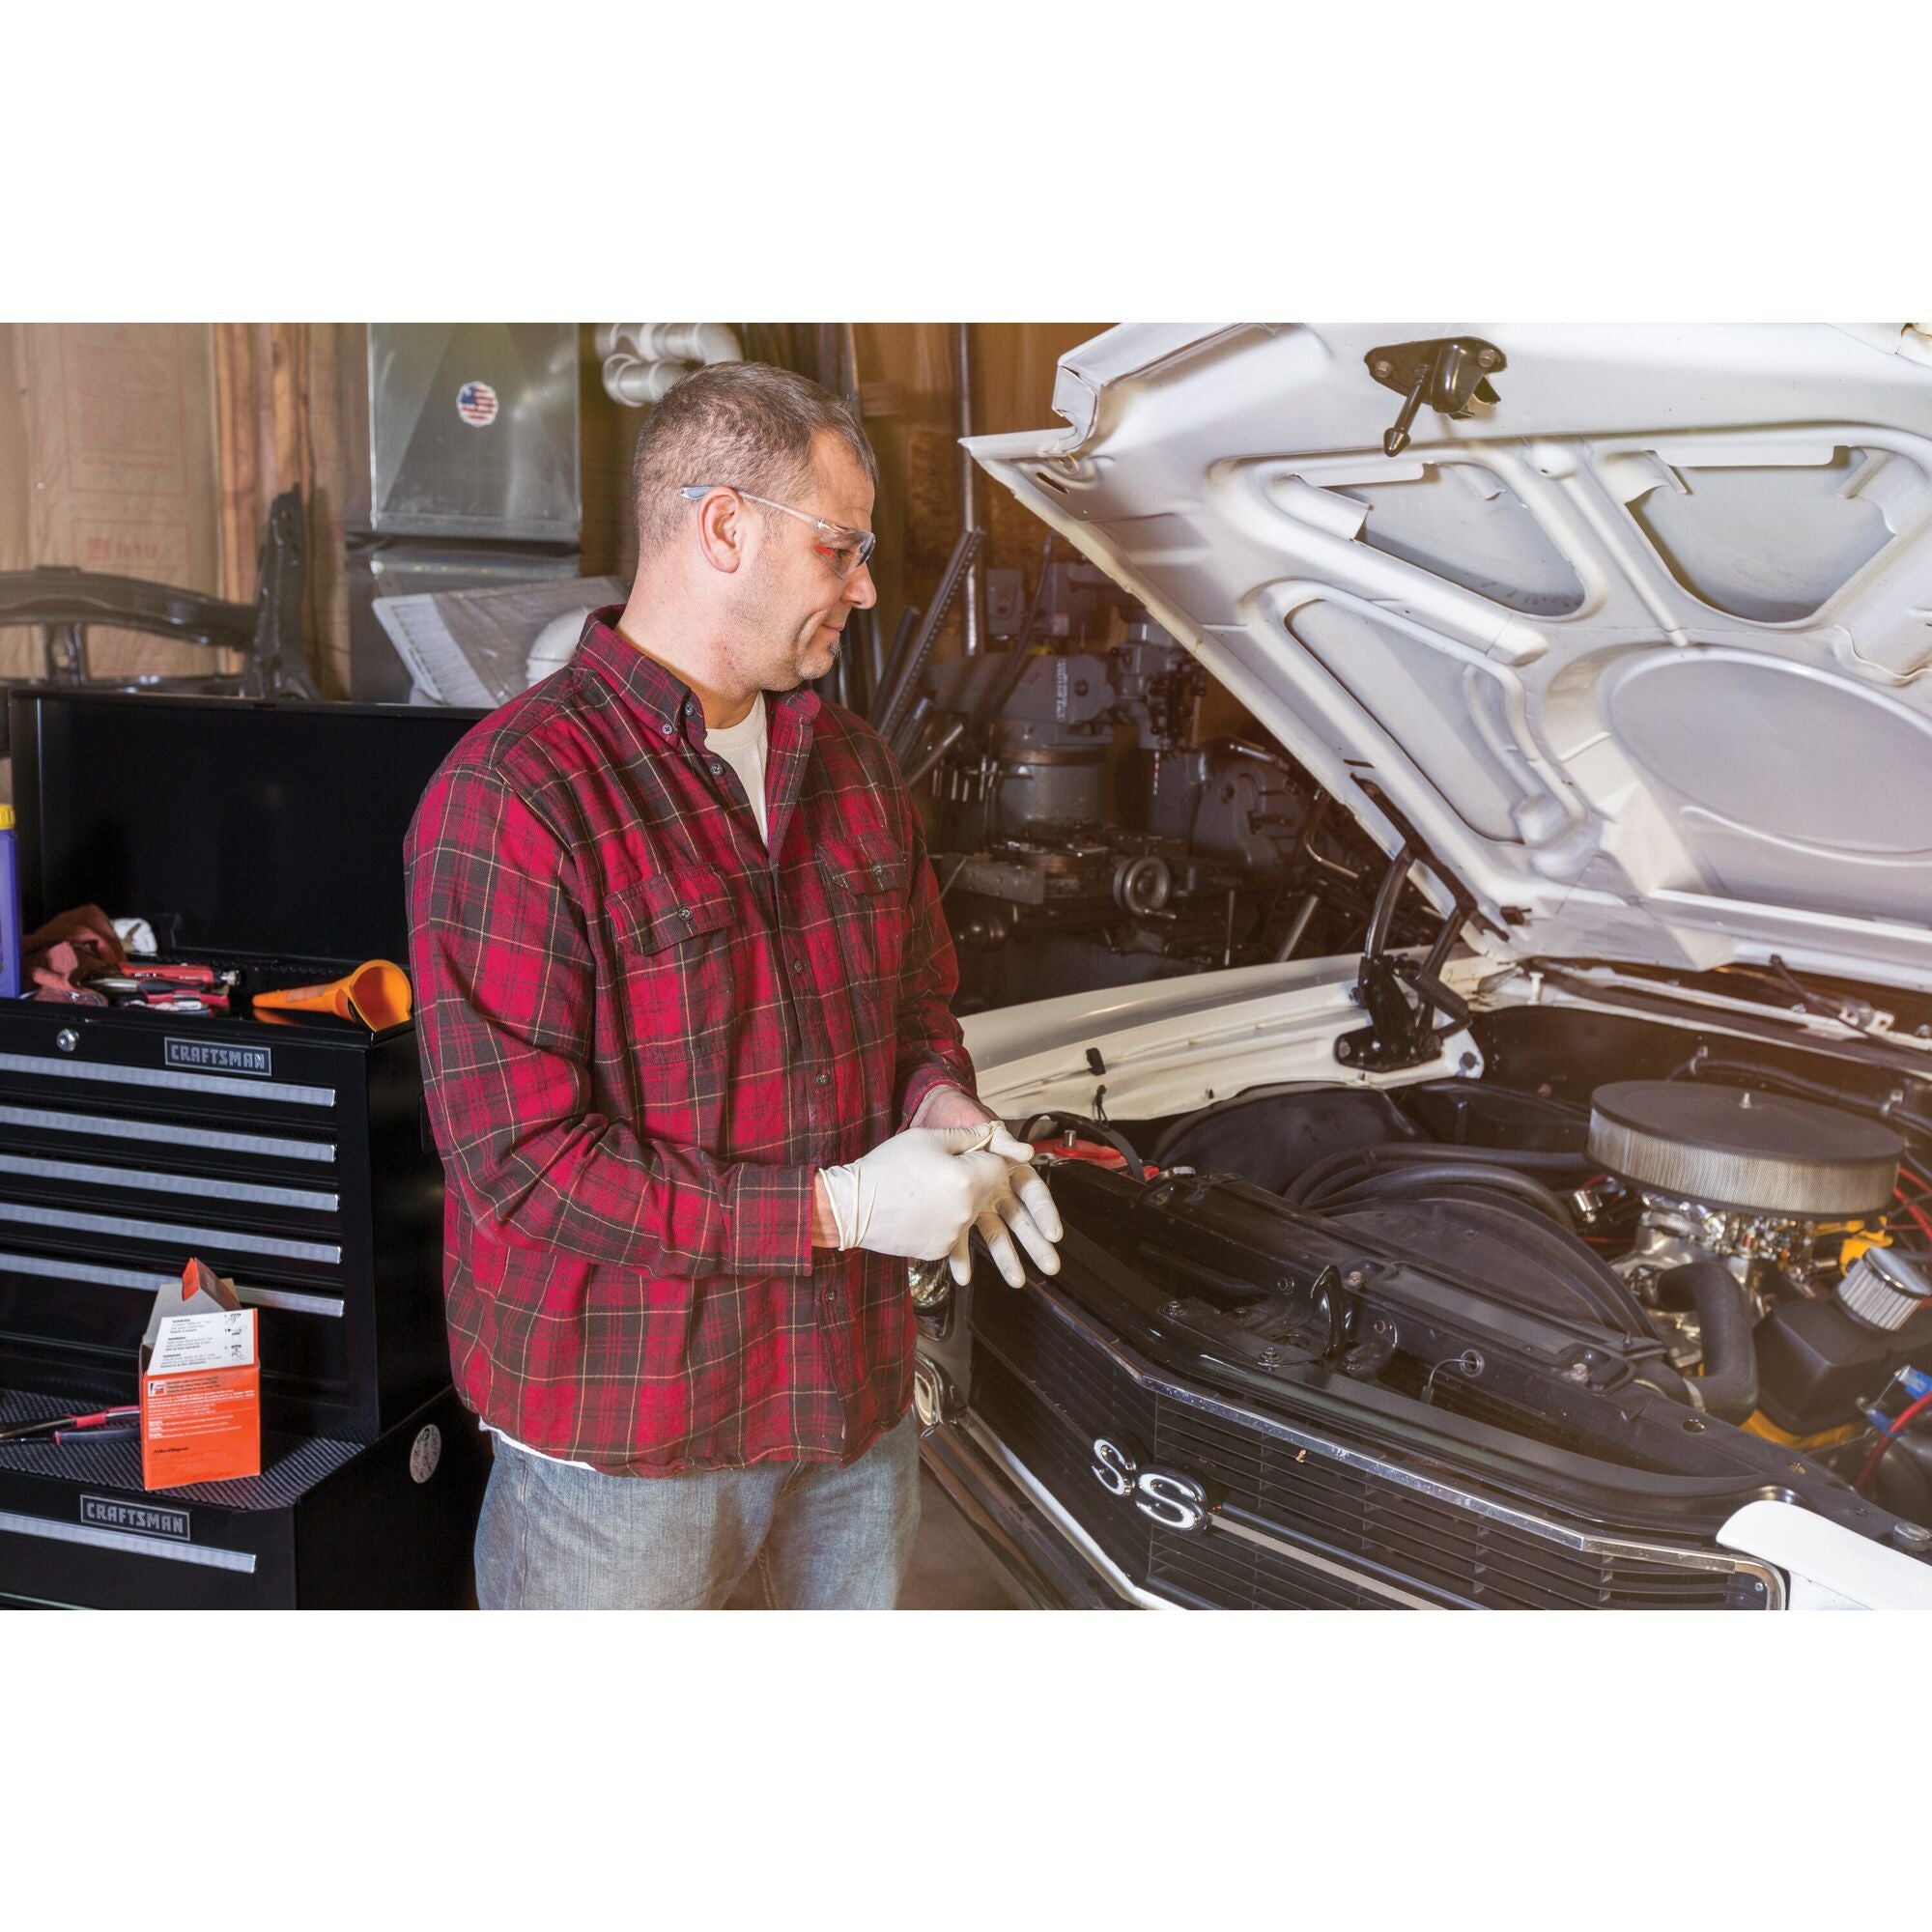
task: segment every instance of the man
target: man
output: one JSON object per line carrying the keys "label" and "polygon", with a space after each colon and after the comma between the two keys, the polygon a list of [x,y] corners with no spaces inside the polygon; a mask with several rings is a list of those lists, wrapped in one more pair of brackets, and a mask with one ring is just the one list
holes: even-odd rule
{"label": "man", "polygon": [[875,461],[855,415],[818,385],[779,369],[729,363],[695,373],[659,403],[640,434],[634,475],[640,556],[627,606],[593,613],[572,664],[478,724],[425,792],[408,840],[413,969],[428,1106],[446,1173],[446,1299],[455,1384],[497,1440],[475,1552],[484,1606],[717,1606],[752,1570],[774,1605],[889,1608],[895,1600],[918,1519],[917,1432],[908,1410],[914,1332],[905,1258],[947,1259],[963,1281],[975,1228],[1009,1281],[1023,1279],[1013,1237],[1049,1272],[1061,1231],[1045,1187],[972,1091],[973,1070],[947,1005],[957,975],[911,796],[877,733],[804,687],[834,664],[850,611],[869,607]]}

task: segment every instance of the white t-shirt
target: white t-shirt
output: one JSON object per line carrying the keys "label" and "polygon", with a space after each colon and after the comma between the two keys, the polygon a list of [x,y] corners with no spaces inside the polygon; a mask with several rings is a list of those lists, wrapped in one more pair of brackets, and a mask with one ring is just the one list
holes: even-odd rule
{"label": "white t-shirt", "polygon": [[[753,811],[761,841],[767,837],[767,808],[765,787],[768,737],[766,704],[760,691],[746,718],[733,726],[708,728],[706,735],[706,755],[728,764],[742,781]],[[483,1427],[525,1453],[576,1467],[593,1466],[580,1461],[547,1456],[486,1423]]]}
{"label": "white t-shirt", "polygon": [[706,735],[706,755],[728,764],[742,781],[755,817],[761,841],[767,837],[767,811],[765,781],[768,742],[767,711],[761,691],[745,718],[732,727],[708,727]]}

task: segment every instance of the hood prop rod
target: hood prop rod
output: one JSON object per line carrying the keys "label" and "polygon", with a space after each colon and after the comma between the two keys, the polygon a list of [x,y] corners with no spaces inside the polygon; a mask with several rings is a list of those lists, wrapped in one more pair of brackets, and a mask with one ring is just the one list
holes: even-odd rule
{"label": "hood prop rod", "polygon": [[[1406,833],[1378,890],[1365,938],[1356,997],[1369,1016],[1369,1026],[1340,1037],[1334,1045],[1337,1061],[1375,1072],[1424,1065],[1436,1055],[1438,1015],[1448,1023],[1443,1033],[1466,1025],[1471,1009],[1439,977],[1449,952],[1475,906],[1457,881],[1435,866],[1411,831]],[[1397,907],[1410,869],[1422,863],[1453,895],[1453,904],[1425,958],[1419,961],[1405,953],[1392,954],[1387,948]]]}

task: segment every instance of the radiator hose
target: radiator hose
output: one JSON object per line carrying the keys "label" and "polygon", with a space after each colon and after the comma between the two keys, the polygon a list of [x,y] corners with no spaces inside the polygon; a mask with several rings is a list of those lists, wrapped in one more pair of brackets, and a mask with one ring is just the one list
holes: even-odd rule
{"label": "radiator hose", "polygon": [[1663,1274],[1659,1283],[1687,1293],[1699,1319],[1704,1374],[1689,1382],[1707,1412],[1728,1422],[1741,1423],[1756,1410],[1758,1378],[1751,1317],[1738,1281],[1722,1264],[1708,1261],[1683,1264]]}

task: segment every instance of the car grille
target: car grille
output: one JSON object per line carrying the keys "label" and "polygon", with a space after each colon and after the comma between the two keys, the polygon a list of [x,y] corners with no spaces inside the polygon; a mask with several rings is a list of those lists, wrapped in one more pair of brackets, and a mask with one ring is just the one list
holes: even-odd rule
{"label": "car grille", "polygon": [[[1058,1311],[1044,1292],[994,1289],[975,1294],[972,1408],[1134,1582],[1165,1598],[1216,1608],[1394,1607],[1406,1602],[1466,1607],[1762,1608],[1770,1603],[1764,1577],[1749,1564],[1709,1569],[1672,1556],[1589,1549],[1399,1481],[1146,1386]],[[1189,1533],[1164,1528],[1095,1480],[1092,1445],[1102,1435],[1130,1445],[1130,1453],[1210,1486],[1221,1505],[1207,1530]],[[1293,1548],[1293,1553],[1251,1540],[1256,1534]]]}

